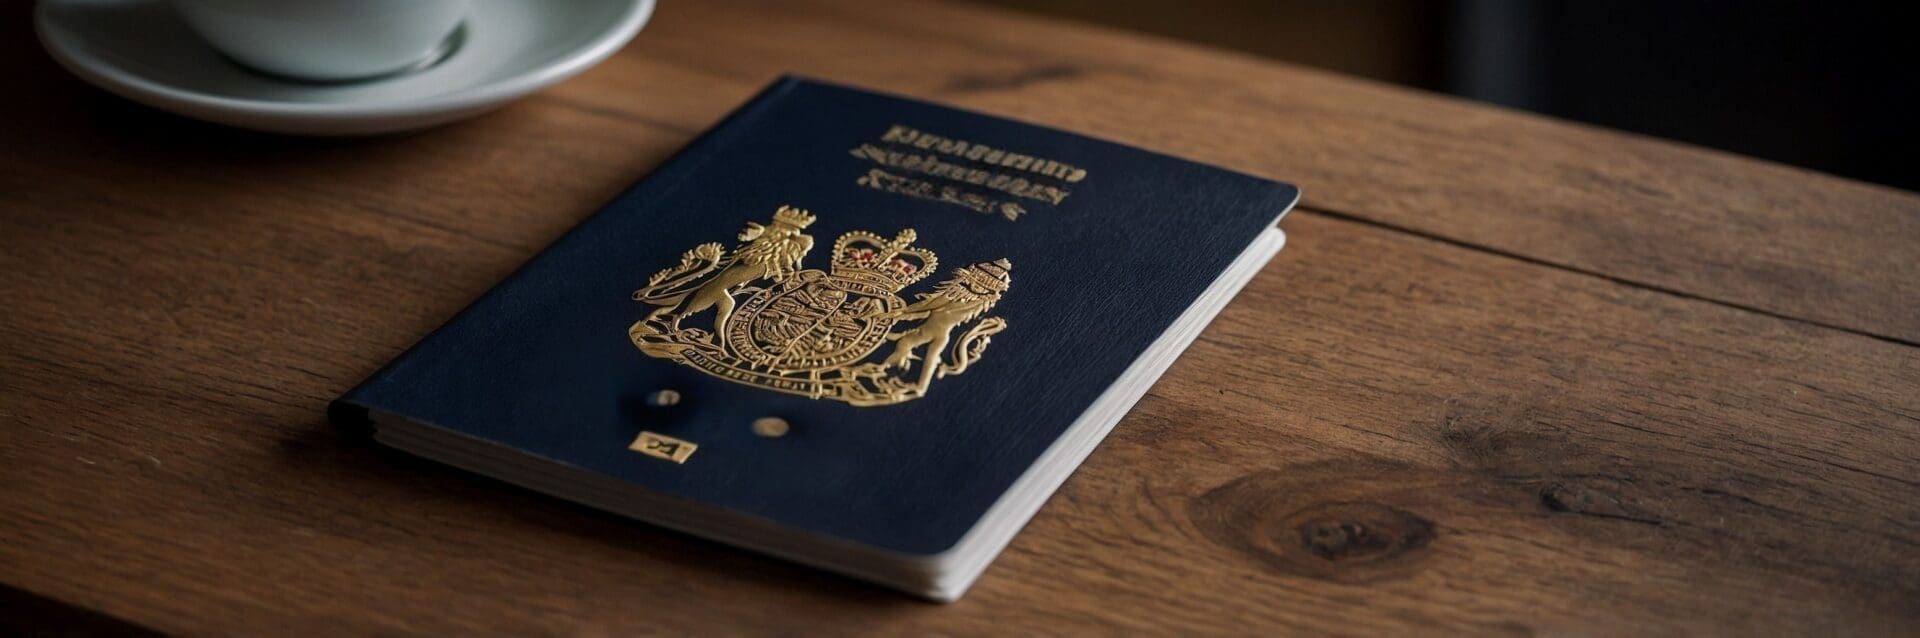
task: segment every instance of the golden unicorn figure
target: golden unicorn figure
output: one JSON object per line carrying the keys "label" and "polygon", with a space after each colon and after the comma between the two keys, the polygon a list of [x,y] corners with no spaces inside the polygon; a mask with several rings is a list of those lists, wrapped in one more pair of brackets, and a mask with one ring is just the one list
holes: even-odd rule
{"label": "golden unicorn figure", "polygon": [[916,357],[914,351],[925,344],[926,354],[917,383],[918,390],[924,393],[937,372],[942,376],[960,371],[972,359],[967,352],[955,352],[952,361],[945,361],[943,353],[950,340],[953,328],[985,314],[998,302],[1010,283],[1010,261],[1001,259],[957,269],[949,279],[937,286],[933,292],[919,295],[918,301],[888,315],[903,320],[925,320],[913,328],[888,335],[888,339],[896,342],[894,351],[883,361],[888,368],[906,368]]}

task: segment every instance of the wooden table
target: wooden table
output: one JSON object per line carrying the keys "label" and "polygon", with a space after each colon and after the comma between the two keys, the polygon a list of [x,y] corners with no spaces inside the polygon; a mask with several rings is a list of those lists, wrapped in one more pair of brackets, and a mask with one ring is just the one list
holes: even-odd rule
{"label": "wooden table", "polygon": [[[632,633],[1270,633],[1404,634],[1887,633],[1920,632],[1920,195],[1184,45],[965,6],[850,2],[811,4],[671,1],[623,54],[578,78],[495,114],[420,134],[355,140],[283,139],[188,122],[111,98],[66,75],[34,47],[23,7],[11,7],[1,63],[13,88],[0,106],[0,578],[8,587],[0,617],[191,633],[627,634]],[[944,607],[528,493],[338,436],[323,420],[324,404],[400,351],[777,75],[787,70],[1042,123],[1302,184],[1307,198],[1285,223],[1292,240],[1042,511],[963,601]]]}

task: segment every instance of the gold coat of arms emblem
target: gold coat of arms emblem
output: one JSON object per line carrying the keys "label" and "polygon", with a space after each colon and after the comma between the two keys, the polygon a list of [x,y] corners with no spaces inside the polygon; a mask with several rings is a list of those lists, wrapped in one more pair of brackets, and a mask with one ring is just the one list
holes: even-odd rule
{"label": "gold coat of arms emblem", "polygon": [[834,243],[826,272],[800,267],[815,243],[805,231],[816,219],[807,211],[782,205],[767,224],[748,222],[732,251],[715,241],[687,250],[679,264],[654,274],[631,298],[656,308],[629,328],[630,339],[644,354],[686,365],[718,378],[775,391],[869,407],[896,404],[925,396],[933,380],[962,373],[981,357],[991,337],[1007,327],[1003,319],[985,316],[1009,288],[1011,263],[1003,259],[961,267],[910,304],[898,294],[935,273],[939,262],[932,251],[913,245],[918,235],[909,227],[889,238],[863,231],[847,232]]}

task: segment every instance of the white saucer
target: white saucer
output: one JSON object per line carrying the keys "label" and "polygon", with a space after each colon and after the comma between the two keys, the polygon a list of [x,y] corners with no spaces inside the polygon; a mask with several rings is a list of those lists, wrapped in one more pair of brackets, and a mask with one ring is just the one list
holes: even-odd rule
{"label": "white saucer", "polygon": [[166,0],[41,0],[35,15],[40,41],[60,64],[90,83],[124,97],[174,113],[233,126],[274,132],[319,135],[369,134],[426,127],[476,115],[566,79],[606,59],[630,40],[649,20],[656,0],[474,0],[456,50],[429,68],[384,79],[323,85],[276,78],[244,69],[214,51],[186,26]]}

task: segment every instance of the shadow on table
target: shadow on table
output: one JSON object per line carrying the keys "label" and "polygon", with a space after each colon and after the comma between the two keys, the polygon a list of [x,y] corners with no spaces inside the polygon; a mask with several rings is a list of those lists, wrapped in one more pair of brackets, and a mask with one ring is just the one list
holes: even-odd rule
{"label": "shadow on table", "polygon": [[[390,499],[439,504],[454,500],[461,507],[480,508],[466,530],[475,534],[510,533],[518,540],[552,534],[555,544],[587,543],[638,563],[666,564],[670,568],[644,571],[659,574],[659,586],[689,572],[711,573],[714,579],[706,585],[738,589],[737,600],[751,599],[759,588],[780,597],[798,597],[806,604],[876,609],[925,607],[926,603],[888,589],[608,513],[394,450],[319,422],[297,436],[283,441],[279,450],[290,475],[305,476],[316,482],[337,481],[344,490],[373,499]],[[432,517],[418,517],[362,506],[360,515],[383,518],[382,526],[423,526],[436,524]],[[432,539],[448,530],[416,529],[418,538]]]}
{"label": "shadow on table", "polygon": [[109,636],[132,637],[159,636],[163,634],[120,619],[6,585],[0,583],[0,635],[13,636]]}

